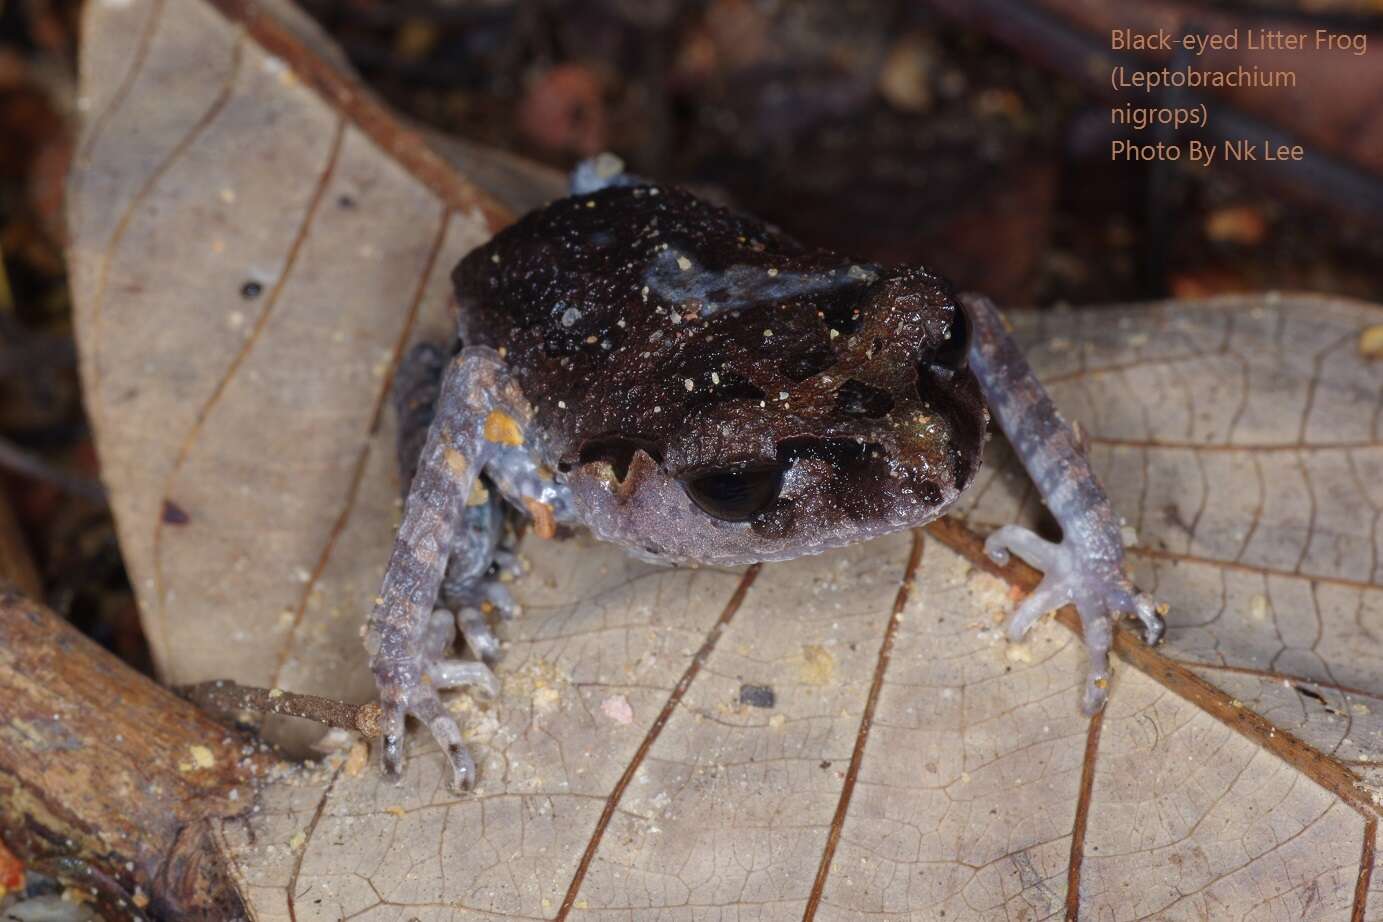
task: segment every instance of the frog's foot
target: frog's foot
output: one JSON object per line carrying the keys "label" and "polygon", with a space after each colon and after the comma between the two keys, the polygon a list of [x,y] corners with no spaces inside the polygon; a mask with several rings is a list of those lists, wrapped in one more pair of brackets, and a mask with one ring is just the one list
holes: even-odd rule
{"label": "frog's foot", "polygon": [[450,788],[458,792],[470,788],[476,777],[475,764],[464,744],[459,725],[442,704],[438,691],[463,687],[478,688],[487,698],[499,695],[499,683],[489,668],[482,662],[453,659],[445,656],[456,635],[454,617],[450,611],[439,608],[433,612],[418,655],[400,661],[376,662],[375,669],[382,711],[383,761],[386,772],[392,777],[398,777],[402,768],[406,717],[411,716],[426,725],[445,754],[451,770]]}
{"label": "frog's foot", "polygon": [[500,642],[491,626],[490,615],[495,615],[504,620],[510,620],[522,611],[513,598],[508,586],[487,575],[444,585],[442,596],[447,608],[455,612],[456,623],[469,649],[484,662],[493,663],[498,659],[501,648]]}
{"label": "frog's foot", "polygon": [[475,608],[487,614],[492,612],[497,614],[504,620],[511,620],[517,615],[522,613],[521,607],[514,599],[507,585],[495,579],[484,577],[468,580],[457,586],[448,585],[444,588],[443,597],[451,608],[458,611],[462,608]]}
{"label": "frog's foot", "polygon": [[504,548],[498,548],[493,555],[491,563],[491,568],[496,578],[504,581],[516,579],[524,573],[524,565],[522,559],[515,551]]}
{"label": "frog's foot", "polygon": [[1108,652],[1111,646],[1113,618],[1122,613],[1133,613],[1143,625],[1147,644],[1157,644],[1165,627],[1151,596],[1136,589],[1121,568],[1121,561],[1111,561],[1086,554],[1072,542],[1051,543],[1024,528],[1010,525],[1000,528],[986,539],[985,553],[998,564],[1005,565],[1014,553],[1044,574],[1042,581],[1022,602],[1008,623],[1008,636],[1013,641],[1021,640],[1037,620],[1048,612],[1073,602],[1078,612],[1091,665],[1081,706],[1088,716],[1102,710],[1108,694],[1109,678]]}
{"label": "frog's foot", "polygon": [[487,664],[495,662],[500,655],[501,643],[491,627],[484,611],[479,608],[467,606],[456,610],[456,623],[462,634],[469,650]]}

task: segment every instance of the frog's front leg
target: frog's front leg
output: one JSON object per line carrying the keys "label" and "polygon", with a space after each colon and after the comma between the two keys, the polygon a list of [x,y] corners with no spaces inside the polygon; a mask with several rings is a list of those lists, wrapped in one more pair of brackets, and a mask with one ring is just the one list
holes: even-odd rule
{"label": "frog's front leg", "polygon": [[497,353],[487,348],[467,348],[448,363],[432,410],[428,412],[421,401],[402,401],[403,433],[408,434],[410,413],[432,412],[425,441],[415,457],[406,437],[400,449],[406,478],[413,467],[402,521],[365,637],[383,711],[383,765],[391,776],[402,770],[405,717],[412,716],[427,725],[448,756],[452,788],[467,788],[474,780],[475,766],[464,746],[458,725],[441,704],[437,691],[466,684],[493,694],[498,690],[494,677],[482,663],[444,658],[455,634],[451,612],[433,606],[475,600],[494,557],[502,515],[478,479],[485,468],[507,452],[522,445],[530,410]]}
{"label": "frog's front leg", "polygon": [[1065,423],[1008,332],[994,305],[982,296],[962,296],[973,330],[968,359],[989,407],[1062,530],[1061,543],[1048,542],[1025,528],[1011,525],[999,529],[986,540],[986,553],[1001,565],[1014,553],[1045,574],[1040,584],[1022,603],[1009,622],[1009,637],[1018,641],[1044,613],[1073,602],[1079,614],[1091,664],[1083,700],[1084,710],[1091,715],[1102,708],[1108,695],[1108,653],[1112,640],[1112,618],[1120,613],[1132,613],[1142,622],[1148,644],[1157,643],[1165,629],[1152,597],[1135,589],[1124,569],[1124,552],[1120,525],[1073,429]]}
{"label": "frog's front leg", "polygon": [[[486,662],[497,660],[500,644],[489,625],[488,614],[496,612],[506,619],[519,612],[506,586],[495,578],[504,575],[517,576],[517,557],[500,544],[507,531],[506,508],[498,496],[486,490],[483,486],[473,489],[459,520],[450,559],[440,591],[441,606],[452,612],[470,650]],[[401,481],[406,498],[437,408],[443,376],[450,360],[444,348],[426,341],[412,348],[402,361],[394,383],[393,400],[399,421],[398,458]]]}

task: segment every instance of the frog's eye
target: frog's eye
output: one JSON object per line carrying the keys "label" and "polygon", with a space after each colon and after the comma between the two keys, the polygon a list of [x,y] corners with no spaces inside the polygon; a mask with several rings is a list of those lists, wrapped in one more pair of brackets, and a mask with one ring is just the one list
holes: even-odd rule
{"label": "frog's eye", "polygon": [[971,335],[970,321],[964,308],[958,304],[955,307],[954,319],[951,325],[949,338],[921,358],[924,364],[943,367],[957,372],[967,366]]}
{"label": "frog's eye", "polygon": [[776,501],[782,485],[785,467],[781,465],[745,464],[695,474],[682,482],[689,498],[708,515],[721,520],[733,522],[747,521]]}

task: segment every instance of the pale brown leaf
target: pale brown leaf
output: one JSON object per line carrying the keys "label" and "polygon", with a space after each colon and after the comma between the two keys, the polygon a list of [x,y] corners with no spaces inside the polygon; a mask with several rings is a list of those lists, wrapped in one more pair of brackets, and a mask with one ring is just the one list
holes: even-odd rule
{"label": "pale brown leaf", "polygon": [[[1007,645],[997,627],[1031,571],[990,572],[975,537],[989,525],[1035,517],[1038,501],[999,446],[956,522],[807,560],[742,571],[654,569],[586,539],[524,544],[533,570],[516,587],[527,611],[507,631],[499,701],[452,700],[481,768],[477,791],[460,799],[446,793],[439,753],[419,733],[401,786],[344,753],[267,785],[254,812],[222,827],[223,846],[256,919],[936,919],[1369,918],[1383,746],[1382,364],[1360,357],[1358,336],[1381,317],[1376,307],[1305,296],[1263,296],[1014,318],[1058,404],[1090,432],[1094,460],[1130,528],[1138,582],[1172,603],[1168,643],[1154,651],[1125,634],[1109,710],[1092,723],[1076,709],[1086,660],[1073,632],[1047,623],[1024,645]],[[123,546],[161,673],[177,683],[219,676],[366,701],[372,689],[358,632],[378,585],[398,511],[387,384],[407,342],[446,333],[447,272],[510,213],[551,193],[550,177],[468,146],[450,151],[459,172],[365,94],[311,24],[274,4],[189,0],[95,0],[88,10],[82,84],[85,130],[71,186],[72,258],[86,391]],[[744,685],[773,688],[771,707],[740,702]]]}

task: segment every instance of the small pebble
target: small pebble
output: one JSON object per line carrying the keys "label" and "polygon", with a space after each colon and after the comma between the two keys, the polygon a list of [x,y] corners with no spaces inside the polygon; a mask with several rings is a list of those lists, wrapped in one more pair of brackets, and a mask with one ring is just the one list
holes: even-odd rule
{"label": "small pebble", "polygon": [[770,686],[762,685],[742,684],[739,690],[739,703],[747,706],[761,708],[773,708],[776,704],[776,695],[774,689]]}

